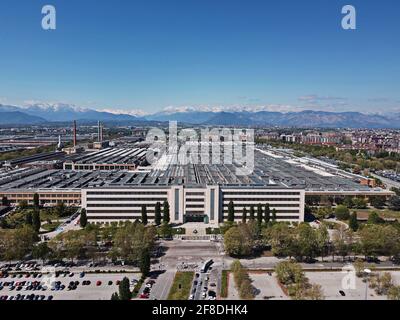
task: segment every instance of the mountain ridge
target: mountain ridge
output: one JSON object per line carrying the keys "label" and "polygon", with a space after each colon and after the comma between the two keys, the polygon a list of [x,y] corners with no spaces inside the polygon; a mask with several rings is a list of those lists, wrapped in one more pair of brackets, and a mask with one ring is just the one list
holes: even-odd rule
{"label": "mountain ridge", "polygon": [[35,124],[49,122],[65,122],[73,120],[91,122],[98,121],[131,123],[146,123],[153,124],[158,122],[175,121],[182,123],[194,125],[235,126],[266,126],[299,127],[344,128],[400,128],[400,112],[388,115],[368,114],[353,111],[341,112],[306,110],[296,112],[260,111],[199,111],[193,110],[173,112],[160,112],[144,116],[134,116],[129,114],[109,112],[77,107],[64,104],[54,105],[33,105],[25,107],[0,105],[0,124]]}

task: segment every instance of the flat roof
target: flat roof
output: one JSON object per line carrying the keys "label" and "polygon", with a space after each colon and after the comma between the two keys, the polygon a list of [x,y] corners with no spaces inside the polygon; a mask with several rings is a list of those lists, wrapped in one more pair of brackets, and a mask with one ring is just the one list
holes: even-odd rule
{"label": "flat roof", "polygon": [[[9,191],[56,190],[79,190],[85,188],[137,188],[166,187],[176,185],[183,185],[187,187],[202,187],[208,185],[219,185],[224,187],[286,189],[303,189],[312,192],[327,192],[338,193],[342,192],[369,193],[375,192],[388,193],[388,191],[380,189],[373,189],[362,185],[350,179],[333,174],[328,174],[324,171],[299,163],[284,161],[286,159],[255,149],[254,171],[247,175],[238,175],[236,170],[242,168],[237,164],[175,164],[169,160],[160,165],[155,165],[147,170],[135,171],[112,170],[108,171],[80,171],[56,169],[49,170],[42,168],[23,168],[0,172],[0,191]],[[123,157],[125,152],[117,148],[112,150]],[[80,159],[86,160],[99,155],[98,151],[90,155],[85,155],[91,157]],[[141,149],[132,148],[132,154]],[[113,157],[108,152],[112,152],[107,148],[108,157]]]}
{"label": "flat roof", "polygon": [[109,147],[98,151],[72,156],[70,158],[66,163],[85,164],[136,164],[144,160],[146,153],[147,148],[113,148]]}

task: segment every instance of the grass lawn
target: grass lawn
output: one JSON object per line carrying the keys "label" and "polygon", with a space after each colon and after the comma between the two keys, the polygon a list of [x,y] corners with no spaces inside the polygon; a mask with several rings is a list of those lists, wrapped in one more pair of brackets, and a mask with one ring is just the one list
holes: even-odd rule
{"label": "grass lawn", "polygon": [[48,232],[54,231],[61,223],[61,222],[56,221],[58,222],[52,222],[51,224],[47,223],[41,225],[41,228],[47,231]]}
{"label": "grass lawn", "polygon": [[25,223],[25,213],[23,212],[15,211],[15,212],[9,215],[5,218],[6,223],[12,227],[13,228],[15,228]]}
{"label": "grass lawn", "polygon": [[368,218],[369,213],[373,212],[374,211],[378,213],[381,218],[394,218],[399,220],[400,218],[400,211],[395,211],[387,209],[380,210],[378,209],[358,209],[357,212],[357,216],[360,218]]}
{"label": "grass lawn", "polygon": [[49,219],[52,220],[57,219],[59,218],[56,213],[52,209],[48,208],[45,208],[40,210],[40,217],[42,221],[45,221]]}
{"label": "grass lawn", "polygon": [[228,295],[228,276],[229,274],[227,270],[223,270],[222,272],[221,287],[220,291],[220,295],[222,298],[226,298]]}
{"label": "grass lawn", "polygon": [[168,296],[168,300],[188,300],[193,279],[194,276],[194,272],[176,272],[175,277]]}

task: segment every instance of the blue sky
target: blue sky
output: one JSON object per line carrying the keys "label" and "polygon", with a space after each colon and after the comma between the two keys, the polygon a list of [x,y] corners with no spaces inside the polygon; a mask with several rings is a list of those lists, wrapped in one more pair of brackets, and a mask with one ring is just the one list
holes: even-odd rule
{"label": "blue sky", "polygon": [[[44,1],[2,0],[0,4],[0,104],[25,104],[33,102],[60,102],[100,109],[131,110],[136,109],[153,112],[169,107],[195,106],[200,107],[231,107],[266,108],[272,110],[290,110],[313,109],[336,111],[351,110],[371,112],[380,112],[400,109],[400,2],[396,0],[289,0],[272,1],[262,0],[154,0],[132,1],[124,0]],[[44,32],[41,27],[41,7],[46,4],[53,4],[57,10],[57,30]],[[357,30],[347,31],[341,28],[341,7],[346,4],[353,4],[357,11]]]}

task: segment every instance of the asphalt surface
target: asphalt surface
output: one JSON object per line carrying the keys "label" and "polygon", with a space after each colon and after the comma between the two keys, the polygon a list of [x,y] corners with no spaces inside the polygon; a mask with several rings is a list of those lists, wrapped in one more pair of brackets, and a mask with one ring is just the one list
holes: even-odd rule
{"label": "asphalt surface", "polygon": [[[140,278],[140,274],[133,274],[129,273],[123,274],[86,274],[81,279],[80,275],[75,273],[73,276],[65,276],[61,275],[57,277],[50,275],[44,275],[40,278],[25,277],[19,278],[13,278],[10,276],[6,278],[0,278],[0,282],[5,283],[3,282],[40,281],[43,286],[48,287],[44,290],[26,290],[26,285],[19,292],[15,289],[11,290],[9,286],[4,286],[0,291],[0,296],[8,295],[8,297],[13,296],[15,297],[18,294],[26,296],[32,294],[39,295],[44,295],[46,300],[48,296],[52,296],[54,300],[110,300],[111,296],[114,292],[118,292],[118,286],[116,283],[117,280],[122,280],[125,276],[130,280]],[[65,286],[64,290],[52,290],[50,283],[55,281],[59,281]],[[71,281],[80,281],[75,290],[68,290],[68,286]],[[81,283],[85,280],[89,280],[91,285],[84,285]],[[50,279],[50,281],[46,281],[46,279]],[[112,283],[108,284],[110,280]]]}

